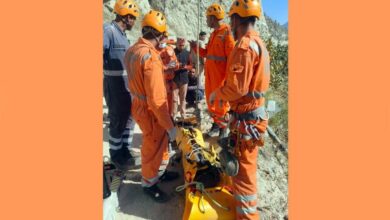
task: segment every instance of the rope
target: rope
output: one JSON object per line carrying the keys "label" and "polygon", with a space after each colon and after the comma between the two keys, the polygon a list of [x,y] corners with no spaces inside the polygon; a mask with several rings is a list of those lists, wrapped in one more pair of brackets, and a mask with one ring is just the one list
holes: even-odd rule
{"label": "rope", "polygon": [[196,148],[192,150],[191,150],[189,154],[185,156],[187,157],[187,159],[191,160],[191,156],[192,156],[194,152],[201,151],[201,148]]}
{"label": "rope", "polygon": [[177,187],[176,188],[176,192],[178,192],[182,191],[188,187],[192,185],[195,185],[196,189],[202,193],[202,195],[198,203],[202,205],[202,210],[199,206],[201,212],[204,213],[205,211],[204,205],[203,202],[203,193],[216,205],[220,208],[226,211],[230,211],[229,207],[225,207],[223,206],[219,203],[205,190],[204,185],[203,183],[194,181],[190,183],[186,183]]}

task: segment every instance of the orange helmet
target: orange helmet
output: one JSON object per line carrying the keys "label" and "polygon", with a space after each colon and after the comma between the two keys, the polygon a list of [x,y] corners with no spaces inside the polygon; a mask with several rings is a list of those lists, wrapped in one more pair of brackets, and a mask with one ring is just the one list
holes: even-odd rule
{"label": "orange helmet", "polygon": [[207,17],[208,16],[213,15],[219,20],[223,19],[225,15],[225,13],[221,5],[217,4],[218,3],[213,3],[213,4],[209,6],[206,12]]}
{"label": "orange helmet", "polygon": [[165,17],[161,12],[154,10],[150,10],[150,12],[145,15],[142,22],[142,28],[147,27],[145,26],[151,27],[158,31],[158,32],[162,33],[167,36],[168,30],[167,25],[167,21]]}
{"label": "orange helmet", "polygon": [[114,12],[119,15],[124,16],[129,14],[135,16],[133,17],[137,17],[139,16],[140,10],[137,4],[132,0],[117,0],[114,7]]}
{"label": "orange helmet", "polygon": [[232,16],[233,14],[237,14],[241,17],[249,17],[254,16],[258,18],[260,18],[261,14],[261,6],[259,2],[259,0],[234,0],[234,2],[233,2],[229,12],[229,16]]}

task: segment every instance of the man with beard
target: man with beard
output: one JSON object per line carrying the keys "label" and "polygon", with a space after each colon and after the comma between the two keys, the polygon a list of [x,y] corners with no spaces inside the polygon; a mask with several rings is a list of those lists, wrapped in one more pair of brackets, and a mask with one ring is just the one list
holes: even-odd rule
{"label": "man with beard", "polygon": [[114,10],[116,17],[110,24],[104,24],[103,49],[104,91],[104,96],[108,107],[109,127],[109,149],[111,160],[120,170],[129,170],[132,166],[140,164],[139,159],[132,156],[129,150],[132,140],[134,124],[130,115],[131,103],[131,98],[127,84],[127,74],[124,69],[123,60],[126,51],[129,46],[129,42],[126,35],[125,31],[132,29],[136,19],[139,15],[139,7],[131,0],[118,0],[115,5]]}

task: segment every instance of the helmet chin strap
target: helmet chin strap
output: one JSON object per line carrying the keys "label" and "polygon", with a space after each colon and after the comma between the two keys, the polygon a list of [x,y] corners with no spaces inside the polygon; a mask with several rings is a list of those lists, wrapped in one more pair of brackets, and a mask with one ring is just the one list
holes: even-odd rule
{"label": "helmet chin strap", "polygon": [[150,32],[153,36],[155,40],[156,40],[158,45],[160,44],[161,40],[160,41],[161,37],[160,39],[157,37],[156,36],[153,32],[154,31],[150,31]]}
{"label": "helmet chin strap", "polygon": [[[160,41],[161,37],[160,39],[152,32],[154,31],[148,30],[144,33],[146,34],[147,33],[151,33],[156,41],[157,41],[157,46],[159,46],[161,42],[161,39]],[[162,34],[161,36],[163,36]]]}

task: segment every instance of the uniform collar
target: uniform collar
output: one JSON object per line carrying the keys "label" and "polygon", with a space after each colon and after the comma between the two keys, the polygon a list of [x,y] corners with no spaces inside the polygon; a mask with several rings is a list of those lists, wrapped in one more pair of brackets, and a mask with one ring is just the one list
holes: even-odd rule
{"label": "uniform collar", "polygon": [[237,40],[236,45],[238,45],[241,40],[245,37],[249,37],[249,38],[253,36],[258,36],[258,34],[255,30],[251,30],[247,32],[246,31],[245,35],[244,35],[239,39]]}
{"label": "uniform collar", "polygon": [[125,31],[122,31],[118,24],[116,23],[118,22],[112,21],[112,23],[117,30],[123,35],[126,36],[126,35]]}
{"label": "uniform collar", "polygon": [[252,36],[258,36],[258,33],[254,30],[253,29],[249,31],[243,36],[249,36],[247,37]]}
{"label": "uniform collar", "polygon": [[158,53],[157,49],[155,48],[151,42],[142,37],[140,37],[138,41],[138,43],[143,44],[144,44],[151,49]]}
{"label": "uniform collar", "polygon": [[217,30],[216,28],[216,32],[217,32],[226,28],[227,28],[228,25],[224,23],[220,24],[220,26]]}

